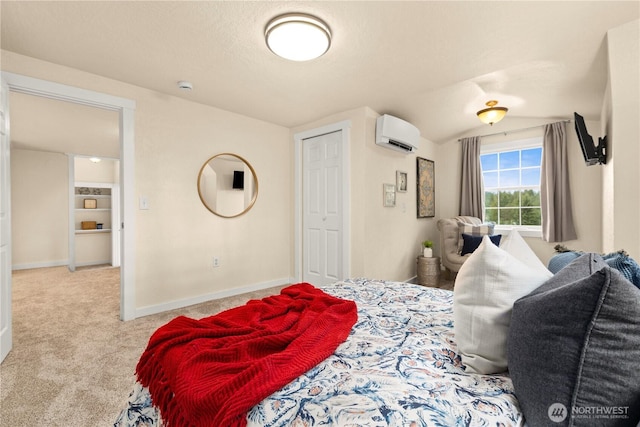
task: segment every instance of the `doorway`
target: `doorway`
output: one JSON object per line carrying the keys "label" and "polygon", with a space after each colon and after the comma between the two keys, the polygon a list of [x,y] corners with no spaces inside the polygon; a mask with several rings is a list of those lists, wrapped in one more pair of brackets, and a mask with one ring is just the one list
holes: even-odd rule
{"label": "doorway", "polygon": [[[9,92],[9,103],[11,110],[11,137],[12,270],[19,270],[66,265],[74,272],[76,265],[87,265],[93,260],[111,263],[111,240],[119,238],[118,232],[110,233],[112,224],[104,207],[111,206],[105,196],[93,194],[91,199],[100,203],[92,210],[83,210],[81,204],[84,196],[75,194],[73,186],[76,181],[99,182],[101,187],[119,185],[118,165],[120,152],[119,129],[119,117],[117,112],[74,103],[16,92]],[[109,226],[105,233],[79,234],[80,224],[74,221],[75,216],[79,220],[96,220]],[[79,240],[80,245],[74,250]]]}
{"label": "doorway", "polygon": [[[121,188],[120,203],[122,223],[121,234],[120,306],[120,320],[130,320],[135,318],[134,281],[135,273],[133,260],[135,228],[134,215],[134,119],[135,101],[96,92],[6,72],[2,72],[3,138],[3,150],[9,148],[10,113],[9,92],[28,94],[117,112],[119,124],[119,147]],[[1,238],[4,246],[8,247],[6,254],[10,262],[2,264],[10,268],[3,268],[0,293],[4,296],[11,296],[11,266],[10,257],[12,245],[11,229],[10,200],[6,195],[10,193],[11,179],[7,165],[1,177],[0,186],[4,195],[8,200],[8,207],[3,205],[3,213],[8,216],[3,219],[8,226],[3,227]],[[0,361],[7,355],[12,346],[11,311],[11,299],[4,297],[0,303],[0,332],[1,336]],[[127,224],[126,230],[123,224]]]}
{"label": "doorway", "polygon": [[297,279],[317,285],[321,285],[344,279],[349,276],[350,266],[350,234],[349,221],[350,215],[349,134],[350,122],[346,121],[304,132],[295,135],[295,204],[296,208],[295,223],[295,275]]}

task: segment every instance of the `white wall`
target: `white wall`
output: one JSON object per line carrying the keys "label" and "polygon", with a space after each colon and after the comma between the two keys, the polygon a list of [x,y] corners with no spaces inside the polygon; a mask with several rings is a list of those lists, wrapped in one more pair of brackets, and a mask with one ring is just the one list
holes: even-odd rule
{"label": "white wall", "polygon": [[[601,196],[602,190],[602,170],[600,166],[587,167],[584,162],[580,146],[572,123],[566,123],[571,191],[574,221],[578,239],[561,243],[569,248],[584,251],[602,252],[602,204]],[[458,215],[461,171],[460,144],[456,139],[445,143],[438,147],[438,157],[449,166],[439,175],[446,181],[450,191],[440,193],[441,217],[452,217]],[[480,127],[464,136],[483,135],[526,128],[560,120],[552,118],[538,120],[511,118],[507,116],[504,120],[493,126]],[[501,134],[481,139],[483,144],[496,143],[542,135],[542,127],[528,131],[516,132],[506,135]],[[537,238],[528,238],[527,242],[545,264],[555,252],[554,247],[558,242],[549,243]],[[586,121],[587,126],[592,135],[598,135],[599,122]]]}
{"label": "white wall", "polygon": [[603,109],[603,133],[607,133],[609,149],[607,163],[604,168],[603,185],[603,236],[604,248],[606,252],[624,249],[636,260],[640,260],[640,223],[639,219],[640,205],[640,127],[639,123],[640,111],[640,32],[640,20],[636,20],[610,30],[607,34],[609,77],[606,97]]}
{"label": "white wall", "polygon": [[[447,166],[436,158],[436,147],[432,142],[422,138],[419,149],[415,154],[404,154],[379,146],[375,144],[375,135],[376,119],[380,115],[370,110],[366,123],[365,155],[366,161],[364,172],[366,177],[365,210],[363,217],[366,222],[366,233],[364,242],[365,254],[365,276],[370,277],[404,281],[416,276],[416,258],[421,252],[421,242],[428,239],[433,241],[436,249],[439,242],[436,224],[439,214],[438,193],[445,190],[446,186],[440,187],[439,172]],[[435,191],[436,195],[435,218],[417,218],[417,156],[435,161]],[[383,207],[383,183],[395,184],[397,170],[407,172],[407,193],[396,193],[396,207]]]}
{"label": "white wall", "polygon": [[18,149],[13,149],[11,153],[11,169],[12,191],[11,198],[12,220],[12,268],[17,269],[64,265],[68,264],[68,214],[69,210],[68,199],[68,158],[65,154]]}
{"label": "white wall", "polygon": [[88,157],[74,157],[74,167],[75,181],[107,183],[119,183],[119,161],[111,159],[103,159],[98,163],[92,162]]}
{"label": "white wall", "polygon": [[[285,283],[290,279],[291,251],[292,198],[290,193],[292,148],[288,129],[236,114],[24,56],[2,50],[2,70],[131,99],[136,102],[135,123],[135,194],[148,197],[150,210],[136,210],[136,279],[136,306],[139,313],[154,312],[170,303],[185,304],[224,292]],[[197,189],[197,174],[204,162],[212,156],[223,152],[236,153],[251,163],[256,171],[259,183],[259,194],[255,205],[246,215],[232,219],[219,218],[208,211],[199,200]],[[214,256],[220,257],[220,267],[214,269],[211,262]]]}
{"label": "white wall", "polygon": [[[12,270],[64,265],[68,265],[69,191],[68,158],[65,154],[21,149],[11,149],[12,191]],[[83,236],[82,242],[77,242],[77,252],[76,264],[81,265],[107,261],[111,259],[111,243],[108,235]],[[88,158],[76,158],[75,165],[77,180],[96,182],[117,182],[117,169],[114,165],[115,161],[107,160],[97,164],[90,162]]]}

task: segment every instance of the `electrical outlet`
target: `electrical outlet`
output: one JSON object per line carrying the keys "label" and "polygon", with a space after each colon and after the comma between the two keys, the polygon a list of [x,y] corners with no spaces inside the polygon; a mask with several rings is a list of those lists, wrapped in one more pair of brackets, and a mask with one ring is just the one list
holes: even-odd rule
{"label": "electrical outlet", "polygon": [[213,257],[213,267],[216,268],[220,266],[220,258],[218,257]]}

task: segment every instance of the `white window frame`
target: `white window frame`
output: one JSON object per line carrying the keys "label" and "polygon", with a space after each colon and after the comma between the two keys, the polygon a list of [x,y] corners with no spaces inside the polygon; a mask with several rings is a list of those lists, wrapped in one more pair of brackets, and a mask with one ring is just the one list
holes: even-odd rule
{"label": "white window frame", "polygon": [[[532,148],[543,148],[543,136],[535,137],[491,144],[482,144],[480,152],[481,155],[516,150],[522,150]],[[520,225],[516,226],[511,226],[495,224],[494,233],[506,235],[512,230],[516,229],[521,236],[526,237],[535,237],[542,238],[542,226],[524,226]],[[484,214],[484,204],[483,206],[483,216]],[[484,192],[484,184],[483,186],[483,194]]]}

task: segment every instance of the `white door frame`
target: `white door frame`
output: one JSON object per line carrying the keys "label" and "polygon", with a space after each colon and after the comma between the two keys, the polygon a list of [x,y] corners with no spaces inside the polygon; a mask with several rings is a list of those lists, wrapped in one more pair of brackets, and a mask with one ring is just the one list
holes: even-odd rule
{"label": "white door frame", "polygon": [[[135,101],[106,94],[3,71],[2,79],[8,86],[10,91],[70,102],[119,112],[120,140],[120,170],[121,188],[120,197],[121,219],[121,234],[120,245],[122,258],[120,288],[120,320],[131,320],[135,318],[135,200],[134,193],[135,189],[134,172],[135,159],[134,132]],[[10,104],[6,113],[9,117]]]}
{"label": "white door frame", "polygon": [[342,131],[342,139],[341,144],[343,163],[343,175],[345,179],[342,197],[343,211],[342,215],[343,231],[342,237],[343,253],[343,279],[350,277],[350,243],[351,239],[350,226],[350,137],[351,120],[347,120],[294,134],[294,153],[295,161],[294,184],[294,269],[294,276],[296,281],[302,281],[303,239],[302,207],[303,171],[302,146],[303,140],[338,131]]}
{"label": "white door frame", "polygon": [[12,317],[11,266],[11,211],[10,202],[11,198],[10,175],[10,146],[8,101],[9,95],[8,85],[2,79],[1,84],[1,97],[2,107],[0,111],[0,362],[3,361],[12,348]]}

